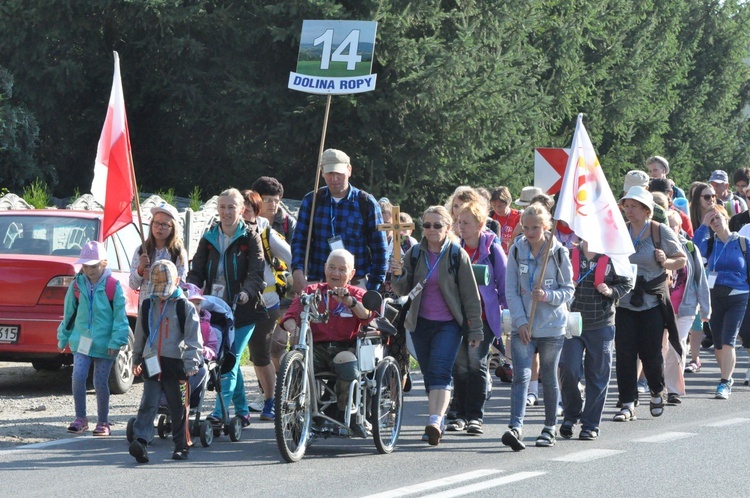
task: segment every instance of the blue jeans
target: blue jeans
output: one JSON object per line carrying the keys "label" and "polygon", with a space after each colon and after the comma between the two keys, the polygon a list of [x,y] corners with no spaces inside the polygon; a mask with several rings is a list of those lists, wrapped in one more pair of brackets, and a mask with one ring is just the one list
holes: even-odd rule
{"label": "blue jeans", "polygon": [[430,389],[452,389],[452,371],[462,339],[461,326],[454,320],[444,322],[428,320],[419,316],[415,330],[411,334],[415,351],[423,376],[426,390],[429,394]]}
{"label": "blue jeans", "polygon": [[[254,329],[255,324],[251,324],[235,329],[235,350],[237,353],[237,360],[232,370],[221,376],[222,397],[227,410],[229,411],[230,404],[234,404],[235,412],[235,416],[245,416],[249,414],[249,409],[245,391],[244,381],[240,365],[240,361],[242,354],[247,346]],[[218,418],[222,418],[221,405],[217,398],[215,405],[213,416]]]}
{"label": "blue jeans", "polygon": [[[564,420],[574,422],[580,421],[583,429],[592,430],[599,429],[611,374],[613,343],[615,335],[615,326],[607,326],[602,328],[584,331],[580,337],[573,337],[564,341],[560,362],[560,370],[561,392],[564,414]],[[585,407],[579,389],[579,380],[585,377]]]}
{"label": "blue jeans", "polygon": [[86,382],[91,364],[94,363],[94,386],[96,394],[98,415],[97,420],[98,423],[108,423],[108,416],[110,392],[108,382],[109,375],[115,359],[94,358],[90,356],[78,353],[74,353],[74,358],[72,378],[72,390],[75,408],[76,418],[86,418]]}
{"label": "blue jeans", "polygon": [[539,354],[540,373],[544,391],[545,419],[545,426],[555,426],[557,420],[558,386],[557,371],[561,352],[566,336],[552,337],[532,338],[528,344],[523,344],[517,331],[513,331],[511,338],[511,345],[513,364],[513,376],[511,400],[511,417],[509,427],[514,428],[522,428],[526,409],[526,399],[531,373],[532,358],[537,350]]}
{"label": "blue jeans", "polygon": [[453,369],[454,383],[454,394],[451,410],[457,412],[458,418],[463,418],[469,420],[482,420],[486,401],[488,396],[488,381],[487,374],[488,352],[494,336],[487,321],[483,320],[484,340],[475,348],[470,348],[468,341],[464,341],[459,348]]}

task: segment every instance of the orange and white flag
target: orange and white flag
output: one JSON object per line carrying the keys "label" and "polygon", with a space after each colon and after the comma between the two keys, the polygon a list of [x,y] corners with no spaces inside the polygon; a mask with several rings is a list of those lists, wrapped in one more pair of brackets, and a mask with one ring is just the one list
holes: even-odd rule
{"label": "orange and white flag", "polygon": [[96,201],[104,206],[103,239],[132,222],[132,202],[135,194],[132,171],[133,165],[120,71],[119,56],[114,51],[114,78],[105,121],[98,145],[91,191]]}
{"label": "orange and white flag", "polygon": [[582,121],[583,114],[579,114],[575,131],[555,213],[555,219],[565,221],[578,237],[588,242],[589,251],[609,256],[618,275],[628,276],[633,274],[627,257],[635,251],[631,239],[615,198],[610,188],[591,141]]}

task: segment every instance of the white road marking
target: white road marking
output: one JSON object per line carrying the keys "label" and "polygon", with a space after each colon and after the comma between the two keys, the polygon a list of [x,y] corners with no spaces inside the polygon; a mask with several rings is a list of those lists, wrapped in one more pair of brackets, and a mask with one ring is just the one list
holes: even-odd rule
{"label": "white road marking", "polygon": [[747,423],[750,419],[746,418],[730,418],[732,419],[727,419],[703,425],[705,427],[722,427]]}
{"label": "white road marking", "polygon": [[623,453],[626,451],[622,450],[593,449],[581,451],[551,459],[556,461],[571,462],[579,463],[591,461]]}
{"label": "white road marking", "polygon": [[478,492],[484,490],[538,476],[544,475],[546,472],[537,471],[533,472],[521,472],[498,478],[466,486],[431,495],[424,498],[450,498],[462,496]]}
{"label": "white road marking", "polygon": [[383,498],[404,496],[458,483],[475,479],[502,472],[502,470],[494,469],[482,469],[466,473],[408,486],[368,496],[363,498]]}
{"label": "white road marking", "polygon": [[695,433],[675,432],[666,432],[657,435],[635,440],[635,442],[650,443],[662,443],[694,436],[696,435]]}

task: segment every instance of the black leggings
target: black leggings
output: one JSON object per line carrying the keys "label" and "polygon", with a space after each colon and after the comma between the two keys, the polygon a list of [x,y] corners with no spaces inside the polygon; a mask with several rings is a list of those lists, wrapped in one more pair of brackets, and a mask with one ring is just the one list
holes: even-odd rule
{"label": "black leggings", "polygon": [[254,366],[261,367],[269,365],[271,361],[270,355],[273,332],[274,328],[279,316],[279,306],[273,308],[268,310],[268,317],[257,320],[255,324],[255,328],[249,342],[250,354],[250,358]]}

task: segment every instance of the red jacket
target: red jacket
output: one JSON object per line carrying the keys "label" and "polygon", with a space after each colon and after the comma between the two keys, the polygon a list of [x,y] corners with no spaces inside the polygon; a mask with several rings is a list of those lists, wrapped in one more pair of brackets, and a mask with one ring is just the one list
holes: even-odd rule
{"label": "red jacket", "polygon": [[[357,333],[361,325],[368,322],[368,319],[362,320],[344,305],[329,297],[327,293],[328,284],[321,283],[308,285],[303,292],[309,294],[314,293],[319,287],[324,297],[319,305],[319,311],[324,311],[327,305],[330,312],[328,323],[312,323],[313,342],[340,342],[344,341],[355,342]],[[293,318],[299,326],[302,308],[298,296],[294,300],[282,319],[281,323]],[[366,291],[358,287],[347,285],[350,294],[361,302]]]}

